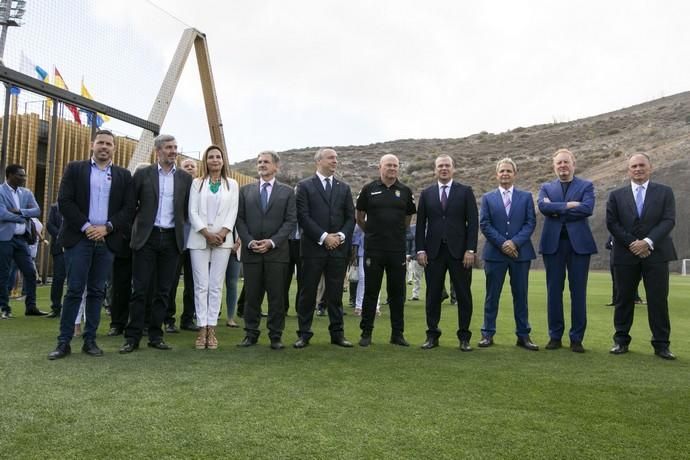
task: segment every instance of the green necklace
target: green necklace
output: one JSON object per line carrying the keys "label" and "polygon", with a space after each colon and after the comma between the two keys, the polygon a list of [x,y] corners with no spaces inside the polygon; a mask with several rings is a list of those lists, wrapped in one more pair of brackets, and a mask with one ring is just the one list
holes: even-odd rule
{"label": "green necklace", "polygon": [[221,181],[220,179],[214,182],[213,180],[209,179],[209,187],[212,193],[217,193],[220,187]]}

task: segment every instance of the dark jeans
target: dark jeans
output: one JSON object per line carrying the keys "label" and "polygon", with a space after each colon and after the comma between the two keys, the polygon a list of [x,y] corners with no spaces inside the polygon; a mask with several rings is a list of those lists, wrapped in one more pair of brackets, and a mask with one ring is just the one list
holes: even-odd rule
{"label": "dark jeans", "polygon": [[60,323],[59,343],[69,343],[73,337],[75,320],[77,316],[84,291],[86,289],[85,315],[86,321],[83,337],[85,342],[93,341],[96,337],[96,332],[100,323],[101,305],[105,295],[105,282],[109,278],[112,268],[114,256],[105,243],[92,241],[84,238],[71,248],[66,248],[64,253],[67,276],[67,292],[64,299]]}
{"label": "dark jeans", "polygon": [[151,286],[153,289],[153,298],[151,306],[151,318],[148,325],[149,343],[156,343],[161,342],[163,336],[162,325],[166,315],[170,291],[180,255],[178,250],[174,231],[161,232],[154,228],[148,240],[141,249],[133,251],[132,266],[132,294],[130,302],[130,319],[125,331],[126,342],[138,344],[142,336],[145,325],[145,307],[147,295]]}
{"label": "dark jeans", "polygon": [[50,293],[51,303],[51,309],[58,312],[61,310],[63,297],[64,285],[66,278],[66,271],[64,253],[53,254],[53,275]]}
{"label": "dark jeans", "polygon": [[363,335],[370,335],[373,329],[377,303],[384,272],[387,276],[387,296],[389,303],[391,322],[392,336],[401,336],[404,331],[404,305],[406,290],[405,278],[406,274],[406,255],[404,251],[398,252],[381,252],[367,251],[364,256],[365,286],[360,327]]}
{"label": "dark jeans", "polygon": [[9,305],[9,293],[11,288],[9,280],[9,276],[11,261],[13,260],[23,275],[24,279],[24,286],[26,291],[25,306],[27,310],[32,309],[36,307],[36,274],[35,267],[31,258],[27,242],[20,236],[16,236],[8,241],[0,241],[0,309],[8,312],[12,311]]}

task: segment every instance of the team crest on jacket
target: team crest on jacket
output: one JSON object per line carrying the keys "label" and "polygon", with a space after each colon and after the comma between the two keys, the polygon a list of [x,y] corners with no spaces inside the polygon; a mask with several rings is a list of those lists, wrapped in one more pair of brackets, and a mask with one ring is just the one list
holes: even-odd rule
{"label": "team crest on jacket", "polygon": [[371,260],[370,258],[366,258],[365,263],[367,267],[370,267],[371,265]]}
{"label": "team crest on jacket", "polygon": [[395,193],[396,198],[400,198],[401,196],[401,194],[399,190],[396,190]]}

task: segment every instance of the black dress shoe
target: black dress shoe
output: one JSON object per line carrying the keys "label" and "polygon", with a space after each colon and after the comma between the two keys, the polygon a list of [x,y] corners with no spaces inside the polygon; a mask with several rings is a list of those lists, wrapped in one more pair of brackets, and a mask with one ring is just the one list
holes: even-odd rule
{"label": "black dress shoe", "polygon": [[468,352],[473,351],[473,349],[470,345],[469,340],[461,340],[460,343],[459,347],[462,352]]}
{"label": "black dress shoe", "polygon": [[629,345],[617,343],[608,351],[612,354],[618,355],[626,353],[629,351],[628,346]]}
{"label": "black dress shoe", "polygon": [[123,354],[131,353],[135,350],[139,348],[139,343],[127,342],[121,346],[118,353]]}
{"label": "black dress shoe", "polygon": [[667,348],[663,348],[665,349],[661,349],[655,350],[655,355],[656,355],[663,359],[668,360],[676,360],[676,356]]}
{"label": "black dress shoe", "polygon": [[170,350],[173,348],[172,347],[163,341],[158,341],[160,342],[148,342],[147,345],[150,348],[154,348],[160,350]]}
{"label": "black dress shoe", "polygon": [[293,345],[294,348],[301,349],[307,347],[309,344],[309,340],[303,338],[299,338]]}
{"label": "black dress shoe", "polygon": [[49,353],[48,358],[50,360],[55,360],[60,359],[65,357],[71,353],[71,348],[69,344],[63,343],[58,343],[58,344],[55,350]]}
{"label": "black dress shoe", "polygon": [[120,329],[116,327],[112,327],[108,330],[107,335],[107,336],[111,336],[110,337],[122,335],[123,331]]}
{"label": "black dress shoe", "polygon": [[25,316],[47,316],[50,314],[47,312],[42,311],[37,308],[34,307],[25,311]]}
{"label": "black dress shoe", "polygon": [[82,352],[89,355],[94,357],[98,357],[103,356],[103,351],[99,348],[95,342],[96,341],[89,341],[84,343],[82,347]]}
{"label": "black dress shoe", "polygon": [[526,349],[532,351],[538,351],[539,349],[538,345],[534,344],[531,340],[529,336],[525,336],[521,337],[518,337],[516,344],[518,346]]}
{"label": "black dress shoe", "polygon": [[481,340],[478,342],[478,346],[482,348],[491,347],[494,343],[493,338],[489,336],[482,336]]}
{"label": "black dress shoe", "polygon": [[198,332],[201,329],[197,325],[192,322],[193,323],[185,323],[181,324],[180,329],[188,331]]}
{"label": "black dress shoe", "polygon": [[409,342],[405,339],[403,335],[398,335],[394,336],[391,336],[389,343],[405,347],[409,347]]}
{"label": "black dress shoe", "polygon": [[362,335],[358,343],[360,347],[366,347],[370,346],[372,342],[372,338],[371,335]]}
{"label": "black dress shoe", "polygon": [[240,347],[248,347],[256,345],[258,339],[254,338],[246,337],[236,346]]}
{"label": "black dress shoe", "polygon": [[571,342],[570,347],[571,351],[574,352],[579,353],[583,353],[585,352],[585,348],[583,346],[581,341],[573,341],[575,342]]}
{"label": "black dress shoe", "polygon": [[354,345],[344,337],[342,336],[331,337],[331,344],[346,348],[350,348]]}
{"label": "black dress shoe", "polygon": [[437,338],[428,338],[421,346],[421,348],[426,350],[431,349],[438,347],[439,347],[439,342]]}
{"label": "black dress shoe", "polygon": [[277,340],[271,340],[270,347],[271,349],[276,350],[281,350],[285,348],[285,347],[281,340],[279,339],[275,339]]}
{"label": "black dress shoe", "polygon": [[165,332],[168,333],[179,333],[179,329],[175,326],[176,325],[172,323],[165,326]]}
{"label": "black dress shoe", "polygon": [[49,314],[45,316],[48,318],[60,318],[61,313],[59,309],[57,310],[53,309]]}
{"label": "black dress shoe", "polygon": [[546,346],[545,345],[545,349],[550,350],[554,350],[558,349],[562,347],[562,341],[557,339],[550,339]]}

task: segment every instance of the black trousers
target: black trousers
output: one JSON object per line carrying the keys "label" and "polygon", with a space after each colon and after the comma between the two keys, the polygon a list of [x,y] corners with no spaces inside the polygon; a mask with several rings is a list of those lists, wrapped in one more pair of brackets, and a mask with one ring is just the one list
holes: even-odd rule
{"label": "black trousers", "polygon": [[166,316],[164,322],[168,325],[174,325],[177,307],[176,300],[177,289],[179,284],[180,275],[183,273],[183,281],[184,285],[183,292],[183,311],[180,320],[180,325],[188,325],[193,323],[195,314],[194,291],[193,275],[189,250],[185,250],[181,255],[173,281],[173,285],[170,294]]}
{"label": "black trousers", "polygon": [[285,324],[284,289],[288,264],[284,263],[262,262],[256,263],[243,263],[245,300],[243,316],[245,324],[245,330],[247,337],[255,339],[260,335],[261,306],[265,293],[268,297],[268,311],[267,324],[269,331],[269,337],[272,341],[281,339]]}
{"label": "black trousers", "polygon": [[405,279],[406,275],[406,256],[405,251],[396,252],[388,251],[365,251],[364,260],[365,286],[360,327],[363,336],[370,335],[374,327],[375,312],[384,272],[386,273],[387,287],[387,295],[390,312],[392,336],[401,336],[404,331],[404,306],[406,291]]}
{"label": "black trousers", "polygon": [[445,244],[441,244],[438,256],[434,259],[430,259],[425,269],[425,275],[427,288],[426,299],[427,338],[437,338],[442,334],[438,325],[440,321],[441,311],[442,293],[445,283],[446,273],[450,273],[451,283],[457,296],[458,322],[457,336],[459,340],[470,340],[472,334],[469,328],[473,310],[473,306],[471,290],[471,283],[472,269],[464,268],[462,260],[453,258]]}
{"label": "black trousers", "polygon": [[130,319],[125,331],[125,341],[138,344],[141,339],[145,323],[145,309],[146,299],[149,288],[153,288],[153,297],[151,307],[151,318],[148,326],[149,342],[156,343],[162,341],[163,334],[162,325],[168,308],[169,296],[180,254],[178,250],[174,231],[160,232],[155,227],[149,238],[142,248],[133,252],[132,263],[132,294],[130,304]]}
{"label": "black trousers", "polygon": [[65,266],[64,253],[61,252],[57,254],[52,254],[53,260],[53,275],[50,293],[51,303],[51,310],[60,312],[62,306],[62,302],[64,287],[66,276],[66,270]]}
{"label": "black trousers", "polygon": [[615,265],[614,269],[617,284],[618,296],[614,312],[615,342],[626,345],[630,343],[631,337],[629,333],[633,323],[635,305],[634,300],[636,288],[641,278],[644,283],[647,294],[647,306],[648,320],[652,335],[651,343],[656,350],[667,349],[670,343],[670,322],[668,310],[669,275],[668,262],[650,263],[643,259],[640,263],[633,265]]}
{"label": "black trousers", "polygon": [[[302,264],[300,256],[300,240],[296,239],[289,239],[289,246],[290,260],[288,264],[288,269],[286,275],[286,281],[284,289],[284,294],[285,312],[286,315],[290,307],[289,290],[291,286],[293,275],[296,268],[296,278],[299,284],[301,278]],[[299,291],[295,295],[295,309],[297,309],[299,295]]]}
{"label": "black trousers", "polygon": [[314,313],[314,305],[320,280],[323,274],[325,283],[325,302],[329,318],[329,330],[332,338],[343,337],[343,307],[342,303],[343,287],[343,281],[348,263],[345,258],[323,257],[321,258],[312,258],[304,260],[299,288],[299,300],[297,304],[298,322],[297,336],[308,340],[314,335],[311,329]]}
{"label": "black trousers", "polygon": [[120,257],[116,256],[113,263],[112,284],[112,289],[113,293],[111,305],[111,318],[110,327],[123,331],[127,324],[129,316],[129,304],[131,296],[132,284],[132,257]]}

